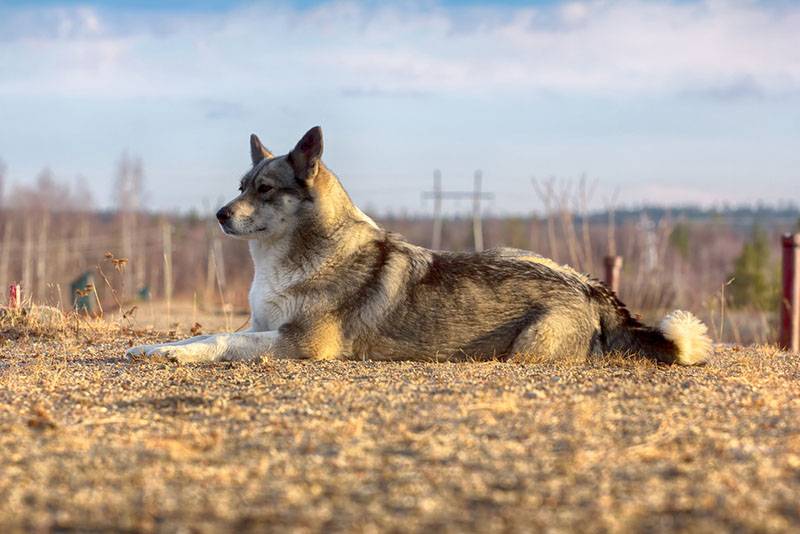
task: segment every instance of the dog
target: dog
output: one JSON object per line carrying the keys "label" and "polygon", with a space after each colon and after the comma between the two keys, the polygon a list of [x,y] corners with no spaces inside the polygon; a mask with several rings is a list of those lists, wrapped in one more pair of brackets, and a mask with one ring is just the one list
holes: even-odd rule
{"label": "dog", "polygon": [[193,337],[184,341],[135,347],[127,351],[128,357],[163,357],[180,362],[247,360],[268,356],[297,359],[466,360],[532,356],[540,360],[583,358],[611,353],[634,354],[668,364],[692,365],[704,363],[712,347],[705,325],[689,312],[675,310],[654,327],[640,323],[604,283],[528,251],[504,248],[478,253],[462,253],[427,250],[383,229],[354,205],[338,178],[322,163],[323,139],[321,127],[313,127],[287,155],[273,156],[253,133],[250,140],[252,166],[240,181],[239,194],[215,214],[225,235],[247,241],[254,265],[254,277],[249,296],[251,319],[248,331]]}

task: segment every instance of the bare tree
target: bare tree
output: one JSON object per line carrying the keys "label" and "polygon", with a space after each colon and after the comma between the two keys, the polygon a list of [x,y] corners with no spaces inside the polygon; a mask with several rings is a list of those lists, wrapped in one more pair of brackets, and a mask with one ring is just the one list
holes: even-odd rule
{"label": "bare tree", "polygon": [[142,205],[144,190],[144,181],[143,164],[140,157],[131,157],[126,150],[122,154],[117,165],[117,172],[113,188],[114,202],[117,208],[122,213],[129,212],[138,212]]}
{"label": "bare tree", "polygon": [[532,184],[544,207],[545,215],[547,223],[547,228],[548,246],[549,252],[548,256],[556,261],[559,261],[559,256],[555,231],[555,225],[556,209],[554,205],[554,201],[556,197],[555,186],[555,177],[540,182],[536,177],[531,178]]}
{"label": "bare tree", "polygon": [[[142,160],[138,157],[130,157],[126,151],[122,155],[117,166],[117,173],[114,185],[113,194],[119,217],[121,236],[121,256],[128,259],[132,258],[137,247],[137,238],[136,233],[138,216],[143,202],[143,195],[144,177]],[[128,267],[123,273],[123,283],[122,294],[123,298],[130,298],[134,291],[134,282],[139,286],[144,280],[144,269],[136,262],[129,262]],[[134,277],[133,270],[140,275]]]}
{"label": "bare tree", "polygon": [[[10,239],[12,227],[11,224],[11,218],[4,214],[2,218],[3,228],[3,239],[0,243],[0,288],[5,288],[8,281],[8,275],[10,251]],[[6,172],[6,166],[0,158],[0,210],[4,205],[4,196],[3,198]]]}
{"label": "bare tree", "polygon": [[575,200],[575,209],[581,219],[581,238],[583,261],[582,269],[586,272],[590,273],[594,272],[594,265],[589,220],[588,207],[594,195],[598,182],[595,178],[590,184],[585,174],[581,176],[578,184],[577,197]]}
{"label": "bare tree", "polygon": [[89,211],[92,207],[92,199],[84,180],[78,178],[74,192],[68,182],[58,180],[50,168],[45,167],[38,174],[33,184],[15,184],[11,190],[10,197],[14,199],[14,206],[39,213],[46,211],[54,212],[77,211]]}
{"label": "bare tree", "polygon": [[93,208],[94,204],[94,198],[91,189],[83,175],[77,175],[75,179],[73,191],[73,198],[77,205],[77,211],[84,213],[90,212]]}

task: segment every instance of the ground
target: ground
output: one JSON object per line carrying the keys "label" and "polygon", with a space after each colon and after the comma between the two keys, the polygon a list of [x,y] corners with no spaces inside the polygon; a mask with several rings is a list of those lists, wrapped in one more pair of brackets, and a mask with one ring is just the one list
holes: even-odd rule
{"label": "ground", "polygon": [[670,531],[789,531],[800,527],[800,358],[767,348],[720,348],[705,368],[678,368],[616,358],[574,364],[310,362],[265,361],[180,366],[165,361],[125,361],[121,356],[127,346],[167,337],[75,327],[75,335],[0,334],[0,530],[248,531],[269,528],[320,531]]}

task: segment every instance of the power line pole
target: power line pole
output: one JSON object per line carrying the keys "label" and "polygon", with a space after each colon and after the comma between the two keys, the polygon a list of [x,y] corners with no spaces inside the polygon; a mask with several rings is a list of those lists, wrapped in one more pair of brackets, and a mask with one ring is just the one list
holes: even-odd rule
{"label": "power line pole", "polygon": [[441,187],[441,172],[437,169],[434,173],[433,191],[422,192],[422,199],[433,199],[434,203],[432,249],[437,250],[441,248],[442,215],[442,200],[472,200],[473,206],[472,212],[473,218],[473,234],[475,251],[479,252],[483,250],[484,245],[482,228],[481,209],[482,200],[494,200],[494,192],[482,192],[482,172],[478,169],[474,175],[474,185],[472,191],[444,191]]}
{"label": "power line pole", "polygon": [[474,247],[476,252],[480,252],[483,251],[483,238],[481,214],[481,197],[482,173],[480,170],[476,170],[474,174],[473,201],[473,227]]}
{"label": "power line pole", "polygon": [[433,194],[434,202],[433,225],[432,248],[434,250],[439,250],[441,247],[441,242],[442,222],[441,217],[442,199],[441,176],[441,171],[437,169],[434,171],[433,178]]}

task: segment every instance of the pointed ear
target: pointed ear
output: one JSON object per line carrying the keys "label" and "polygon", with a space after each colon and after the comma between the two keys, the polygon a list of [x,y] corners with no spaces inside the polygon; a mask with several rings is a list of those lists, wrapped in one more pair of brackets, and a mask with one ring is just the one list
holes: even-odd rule
{"label": "pointed ear", "polygon": [[257,165],[260,162],[264,159],[270,159],[274,156],[270,151],[264,148],[256,134],[251,134],[250,139],[250,144],[251,158],[253,166]]}
{"label": "pointed ear", "polygon": [[297,144],[295,148],[288,155],[289,161],[292,165],[298,179],[305,181],[311,180],[315,177],[323,150],[323,143],[322,130],[318,125],[309,130]]}

